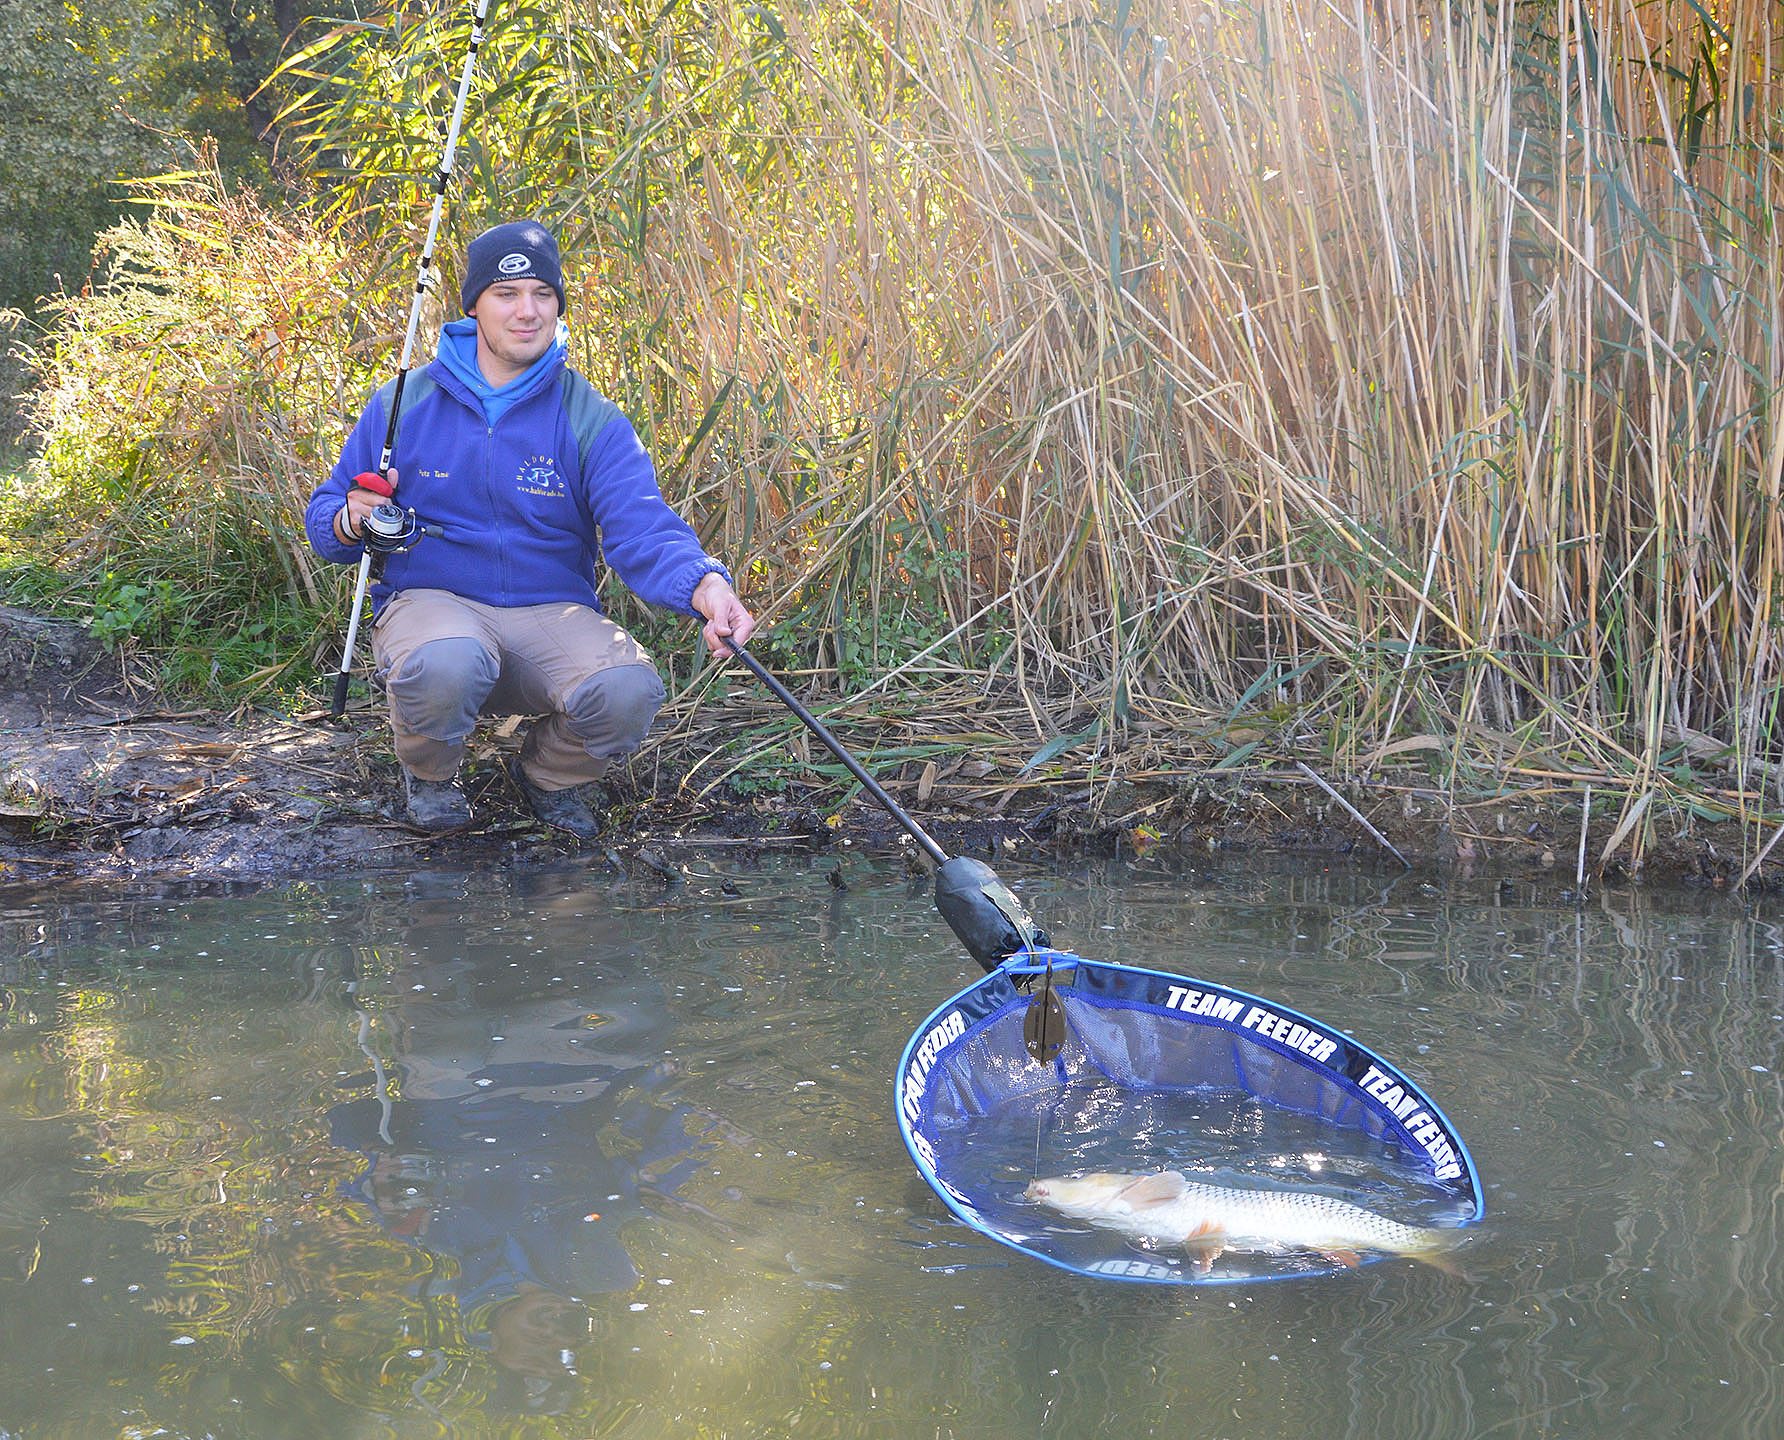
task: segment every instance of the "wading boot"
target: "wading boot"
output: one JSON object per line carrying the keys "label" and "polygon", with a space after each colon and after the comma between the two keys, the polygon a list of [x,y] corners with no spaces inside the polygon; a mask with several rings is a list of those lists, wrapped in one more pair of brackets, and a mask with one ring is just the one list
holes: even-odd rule
{"label": "wading boot", "polygon": [[441,832],[462,828],[470,823],[471,817],[468,802],[453,780],[435,782],[416,777],[405,768],[403,772],[405,793],[405,817],[410,825],[425,832]]}
{"label": "wading boot", "polygon": [[576,786],[555,790],[543,790],[528,778],[518,755],[508,761],[509,774],[534,815],[545,824],[565,831],[583,841],[591,841],[598,837],[603,827],[601,815],[590,804],[587,796],[588,786]]}

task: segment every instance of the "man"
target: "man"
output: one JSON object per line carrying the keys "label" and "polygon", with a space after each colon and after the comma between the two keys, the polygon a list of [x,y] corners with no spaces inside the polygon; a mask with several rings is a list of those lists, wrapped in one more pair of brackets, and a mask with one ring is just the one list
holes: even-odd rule
{"label": "man", "polygon": [[[596,550],[626,585],[644,601],[703,618],[705,643],[720,657],[755,628],[726,571],[661,497],[651,462],[629,421],[567,367],[564,293],[556,238],[543,225],[524,220],[495,226],[470,243],[460,299],[466,317],[445,325],[435,362],[407,378],[396,446],[386,479],[395,500],[440,533],[389,559],[383,579],[372,588],[374,661],[385,684],[410,823],[430,832],[457,828],[471,817],[455,777],[479,713],[540,714],[509,771],[539,818],[586,840],[600,833],[586,787],[641,743],[665,696],[655,665],[629,634],[602,613],[595,586]],[[386,498],[371,487],[387,428],[393,381],[366,407],[329,479],[312,492],[304,520],[316,553],[335,563],[359,563],[364,520]]]}

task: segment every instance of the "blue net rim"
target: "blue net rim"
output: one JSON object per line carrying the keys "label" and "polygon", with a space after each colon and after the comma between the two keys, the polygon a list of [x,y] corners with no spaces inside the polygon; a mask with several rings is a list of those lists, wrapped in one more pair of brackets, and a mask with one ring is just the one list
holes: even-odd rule
{"label": "blue net rim", "polygon": [[[1369,1110],[1414,1153],[1430,1161],[1432,1182],[1450,1193],[1462,1204],[1454,1229],[1472,1225],[1485,1217],[1484,1192],[1474,1160],[1453,1124],[1415,1081],[1365,1044],[1290,1007],[1241,990],[1172,973],[1087,958],[1061,949],[1037,949],[1020,953],[939,1005],[916,1027],[901,1056],[895,1079],[895,1108],[904,1145],[928,1185],[960,1221],[1001,1244],[1067,1272],[1129,1283],[1188,1283],[1179,1271],[1138,1258],[1085,1268],[1024,1244],[984,1223],[973,1207],[936,1171],[932,1148],[921,1133],[926,1083],[940,1072],[942,1058],[1029,999],[1016,985],[1052,970],[1058,982],[1091,1004],[1151,1012],[1221,1030],[1314,1072],[1322,1082],[1344,1091]],[[1332,1272],[1328,1269],[1198,1278],[1196,1284],[1251,1284]],[[1157,1089],[1170,1089],[1169,1077],[1162,1077]]]}

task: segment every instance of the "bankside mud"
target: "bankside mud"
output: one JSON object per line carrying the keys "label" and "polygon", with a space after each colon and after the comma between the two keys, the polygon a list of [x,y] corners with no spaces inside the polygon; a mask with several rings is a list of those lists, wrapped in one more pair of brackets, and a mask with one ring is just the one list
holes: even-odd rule
{"label": "bankside mud", "polygon": [[[644,751],[607,785],[607,833],[588,846],[538,824],[501,767],[524,735],[524,719],[495,720],[478,731],[463,778],[475,818],[468,829],[440,837],[415,833],[402,820],[400,774],[378,709],[351,709],[346,719],[186,707],[144,687],[76,625],[0,607],[0,882],[27,883],[90,879],[280,881],[376,868],[514,865],[579,859],[672,882],[720,854],[800,850],[902,854],[918,870],[916,848],[877,806],[813,771],[770,794],[740,794],[708,760],[715,748],[779,710],[774,700],[740,685],[725,699],[667,713]],[[1617,883],[1735,886],[1770,832],[1682,807],[1647,806],[1639,853],[1622,837],[1618,856],[1615,819],[1587,818],[1580,796],[1537,789],[1468,796],[1439,793],[1417,775],[1336,782],[1293,760],[1242,772],[1183,764],[1126,778],[1120,756],[1104,758],[1095,773],[1007,774],[981,754],[918,760],[880,773],[881,781],[949,852],[1044,860],[1124,852],[1197,861],[1254,850],[1399,871],[1402,861],[1422,878],[1481,872],[1527,877],[1563,893]],[[1770,889],[1782,871],[1768,859],[1747,884]]]}

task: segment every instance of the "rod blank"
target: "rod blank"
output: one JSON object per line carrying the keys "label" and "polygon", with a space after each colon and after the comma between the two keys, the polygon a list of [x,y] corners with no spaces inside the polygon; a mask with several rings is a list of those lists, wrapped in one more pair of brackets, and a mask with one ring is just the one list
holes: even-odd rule
{"label": "rod blank", "polygon": [[[402,408],[402,400],[418,334],[424,295],[438,283],[433,261],[445,198],[454,171],[456,152],[478,54],[485,37],[484,26],[492,0],[476,0],[468,49],[464,59],[437,176],[431,214],[418,265],[415,284],[393,390],[377,474],[384,477],[391,467]],[[330,712],[336,720],[344,715],[355,648],[372,560],[372,551],[367,547],[361,561]]]}

